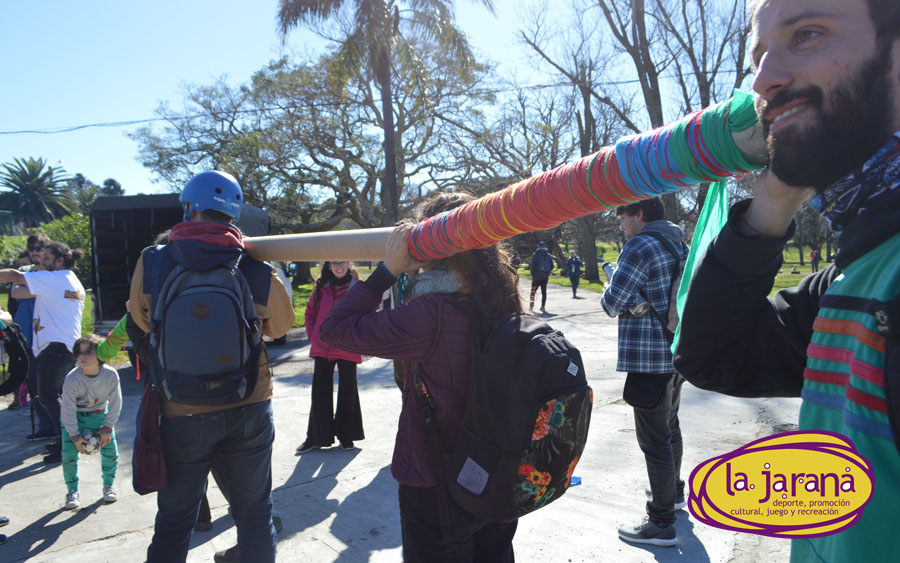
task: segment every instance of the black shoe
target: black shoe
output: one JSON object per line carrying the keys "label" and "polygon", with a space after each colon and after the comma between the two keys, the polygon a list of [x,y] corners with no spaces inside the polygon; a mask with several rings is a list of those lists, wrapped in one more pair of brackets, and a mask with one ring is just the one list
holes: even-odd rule
{"label": "black shoe", "polygon": [[52,440],[58,438],[57,434],[52,433],[48,434],[36,433],[28,435],[25,440],[32,442],[39,441]]}
{"label": "black shoe", "polygon": [[53,452],[46,455],[43,459],[43,463],[48,464],[61,463],[61,453],[57,452]]}
{"label": "black shoe", "polygon": [[55,441],[45,444],[44,449],[49,453],[61,453],[61,441]]}
{"label": "black shoe", "polygon": [[2,545],[6,543],[8,538],[7,537],[5,534],[0,534],[0,545]]}
{"label": "black shoe", "polygon": [[342,450],[349,451],[354,449],[354,445],[353,441],[348,440],[346,441],[342,441],[340,442],[340,446]]}
{"label": "black shoe", "polygon": [[317,450],[321,447],[313,444],[308,440],[306,440],[299,446],[297,448],[295,452],[297,454],[303,454],[313,450]]}
{"label": "black shoe", "polygon": [[201,522],[202,521],[197,521],[194,526],[194,530],[200,532],[206,532],[212,530],[212,525],[211,521],[207,521]]}
{"label": "black shoe", "polygon": [[280,534],[282,532],[283,526],[281,518],[278,516],[273,515],[272,518],[273,524],[276,531],[276,534]]}
{"label": "black shoe", "polygon": [[2,527],[8,525],[10,521],[8,517],[4,516],[0,516],[0,527]]}
{"label": "black shoe", "polygon": [[223,551],[216,552],[214,556],[214,563],[237,563],[239,560],[239,549],[237,545],[236,545]]}

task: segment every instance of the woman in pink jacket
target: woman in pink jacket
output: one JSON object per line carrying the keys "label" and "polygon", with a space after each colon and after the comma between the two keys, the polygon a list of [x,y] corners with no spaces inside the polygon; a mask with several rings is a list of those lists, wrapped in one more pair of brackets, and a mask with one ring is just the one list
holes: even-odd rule
{"label": "woman in pink jacket", "polygon": [[[332,445],[336,436],[343,450],[353,450],[355,441],[364,439],[363,425],[357,385],[357,366],[362,360],[361,355],[330,347],[319,338],[318,328],[334,305],[357,280],[358,274],[348,261],[326,261],[307,305],[305,316],[305,327],[311,344],[310,355],[314,360],[314,369],[311,396],[311,406],[306,440],[295,450],[300,454]],[[335,365],[338,369],[338,385],[337,408],[333,411],[333,376]]]}

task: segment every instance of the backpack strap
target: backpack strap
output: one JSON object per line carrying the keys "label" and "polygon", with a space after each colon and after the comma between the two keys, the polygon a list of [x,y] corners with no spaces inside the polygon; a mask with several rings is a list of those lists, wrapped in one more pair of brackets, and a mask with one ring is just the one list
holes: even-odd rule
{"label": "backpack strap", "polygon": [[143,284],[144,292],[148,292],[151,296],[151,312],[154,307],[163,284],[171,271],[175,268],[176,262],[165,244],[146,247],[142,253],[143,275]]}
{"label": "backpack strap", "polygon": [[452,527],[450,513],[450,500],[447,484],[446,469],[438,435],[434,412],[436,408],[422,376],[421,365],[417,362],[412,364],[412,370],[414,387],[419,404],[422,411],[428,433],[427,438],[428,448],[435,480],[436,497],[442,544],[447,545],[452,541]]}
{"label": "backpack strap", "polygon": [[[639,234],[646,235],[656,240],[672,255],[675,260],[675,272],[673,272],[670,284],[669,294],[671,295],[671,289],[674,284],[675,278],[678,272],[678,264],[685,259],[685,246],[682,242],[682,252],[680,256],[674,247],[674,241],[662,234],[656,231],[646,231]],[[658,311],[653,307],[652,303],[641,288],[638,292],[644,300],[648,303],[655,316],[659,321],[662,327],[664,336],[671,345],[674,340],[674,333],[667,328],[668,320]]]}

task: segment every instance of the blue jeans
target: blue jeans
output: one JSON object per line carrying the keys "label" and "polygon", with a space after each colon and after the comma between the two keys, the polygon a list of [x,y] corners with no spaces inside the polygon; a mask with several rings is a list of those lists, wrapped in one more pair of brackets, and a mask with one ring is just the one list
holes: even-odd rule
{"label": "blue jeans", "polygon": [[684,482],[680,478],[683,447],[678,415],[680,403],[680,391],[685,378],[675,373],[670,375],[654,375],[664,381],[664,388],[656,405],[648,408],[634,406],[635,427],[637,440],[645,458],[652,496],[646,507],[648,516],[656,524],[667,525],[675,522],[674,505],[677,497],[683,495]]}
{"label": "blue jeans", "polygon": [[260,403],[203,414],[162,419],[161,430],[169,482],[169,487],[157,493],[158,510],[153,538],[147,553],[148,563],[168,563],[186,560],[193,528],[196,521],[207,478],[214,460],[228,483],[234,484],[228,494],[231,513],[237,527],[240,561],[275,562],[276,533],[272,521],[272,482],[271,459],[274,430],[271,400]]}

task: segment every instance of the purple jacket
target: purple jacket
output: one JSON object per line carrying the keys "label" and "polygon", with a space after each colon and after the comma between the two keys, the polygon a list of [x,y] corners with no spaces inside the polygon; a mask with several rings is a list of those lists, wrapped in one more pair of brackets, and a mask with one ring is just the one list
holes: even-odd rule
{"label": "purple jacket", "polygon": [[312,293],[306,307],[305,316],[305,324],[306,332],[311,344],[310,349],[310,357],[318,357],[330,360],[346,360],[358,363],[362,362],[362,355],[329,346],[319,337],[319,326],[339,299],[347,292],[349,286],[355,284],[353,279],[347,284],[336,286],[328,283]]}
{"label": "purple jacket", "polygon": [[425,295],[398,309],[376,312],[383,293],[396,281],[382,265],[365,282],[356,284],[334,307],[319,329],[320,336],[330,345],[362,354],[404,361],[404,387],[402,391],[402,404],[391,469],[394,477],[399,483],[412,486],[434,486],[434,479],[428,455],[426,426],[416,397],[408,362],[418,362],[422,367],[423,377],[436,405],[435,419],[444,451],[451,452],[461,425],[467,399],[470,369],[469,330],[468,316],[438,295]]}

